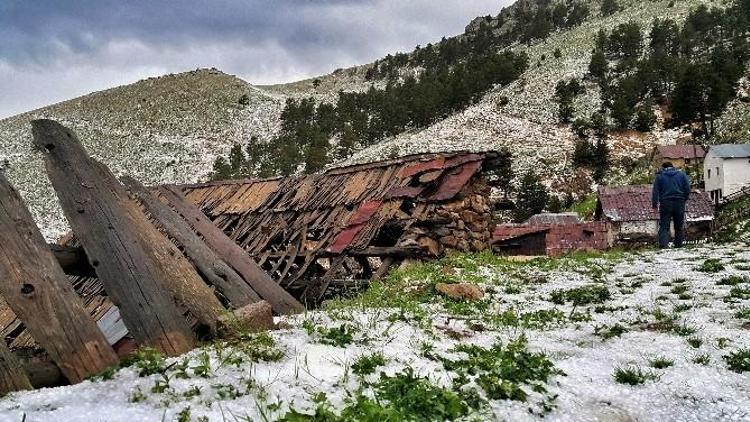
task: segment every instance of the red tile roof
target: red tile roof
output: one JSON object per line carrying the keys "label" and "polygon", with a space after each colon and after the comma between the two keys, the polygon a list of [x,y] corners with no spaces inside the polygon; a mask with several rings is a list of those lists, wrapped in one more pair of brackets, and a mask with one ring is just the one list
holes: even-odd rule
{"label": "red tile roof", "polygon": [[[611,221],[649,221],[658,219],[658,212],[652,209],[651,202],[651,185],[637,185],[635,186],[603,186],[599,188],[599,197],[598,212]],[[707,193],[693,191],[687,203],[686,217],[687,221],[706,220],[712,220],[714,215],[713,205]]]}
{"label": "red tile roof", "polygon": [[661,145],[657,147],[657,151],[660,157],[666,159],[686,159],[701,158],[705,157],[705,151],[702,146],[696,145]]}

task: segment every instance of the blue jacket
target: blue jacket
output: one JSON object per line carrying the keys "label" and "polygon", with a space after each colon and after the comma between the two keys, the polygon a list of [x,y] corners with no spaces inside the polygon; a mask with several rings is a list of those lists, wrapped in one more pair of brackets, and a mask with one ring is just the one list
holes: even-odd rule
{"label": "blue jacket", "polygon": [[657,173],[652,192],[652,204],[654,208],[661,202],[667,200],[680,200],[687,201],[691,190],[689,177],[682,171],[672,167],[664,169]]}

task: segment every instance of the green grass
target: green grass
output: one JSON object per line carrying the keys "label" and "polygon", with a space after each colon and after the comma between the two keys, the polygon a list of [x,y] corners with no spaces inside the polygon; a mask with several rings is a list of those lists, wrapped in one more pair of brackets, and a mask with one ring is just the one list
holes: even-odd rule
{"label": "green grass", "polygon": [[708,273],[717,273],[724,270],[725,268],[724,264],[719,259],[713,258],[709,258],[704,261],[702,265],[697,268],[696,267],[697,271]]}
{"label": "green grass", "polygon": [[631,366],[629,367],[620,367],[616,368],[613,375],[616,382],[633,386],[643,384],[647,381],[659,379],[657,375],[649,371],[644,371],[640,368],[636,366]]}
{"label": "green grass", "polygon": [[599,326],[595,327],[595,334],[605,340],[616,337],[620,337],[620,336],[628,331],[628,329],[618,323],[612,326]]}
{"label": "green grass", "polygon": [[750,349],[739,349],[723,357],[727,364],[730,370],[734,371],[739,373],[750,372]]}
{"label": "green grass", "polygon": [[584,305],[594,303],[602,303],[610,298],[611,294],[607,287],[599,285],[588,285],[567,290],[557,290],[552,292],[550,299],[553,303],[559,304],[563,304],[567,302],[571,302],[575,305]]}
{"label": "green grass", "polygon": [[303,323],[303,327],[314,340],[324,344],[339,347],[344,347],[354,342],[354,334],[356,330],[351,324],[342,324],[337,327],[333,327],[317,326],[308,320]]}
{"label": "green grass", "polygon": [[351,369],[354,374],[362,376],[371,374],[375,372],[375,369],[386,364],[386,360],[383,354],[378,352],[367,355],[362,355],[352,364]]}
{"label": "green grass", "polygon": [[733,275],[731,276],[722,278],[722,279],[716,282],[717,285],[734,286],[745,283],[750,283],[750,277],[744,276]]}
{"label": "green grass", "polygon": [[588,218],[593,217],[596,210],[597,203],[598,197],[596,194],[590,194],[581,201],[575,203],[567,210],[576,213],[583,218]]}
{"label": "green grass", "polygon": [[390,376],[383,375],[372,387],[374,398],[366,396],[360,392],[346,400],[346,404],[339,414],[335,413],[324,394],[320,394],[315,400],[317,404],[314,414],[310,415],[292,409],[278,420],[284,422],[340,422],[363,421],[436,421],[459,420],[465,418],[471,413],[486,405],[485,401],[470,392],[457,392],[435,385],[428,379],[415,375],[412,368],[407,367],[403,372]]}
{"label": "green grass", "polygon": [[666,358],[664,357],[658,357],[649,361],[649,365],[654,368],[657,369],[664,369],[670,367],[674,365],[674,361]]}
{"label": "green grass", "polygon": [[542,353],[535,353],[528,350],[526,337],[522,336],[505,345],[499,343],[489,348],[485,348],[475,345],[460,344],[452,351],[466,354],[466,357],[455,360],[444,358],[442,363],[446,369],[457,373],[459,379],[464,379],[468,384],[469,378],[473,379],[484,391],[488,398],[495,400],[502,399],[507,399],[519,401],[526,401],[529,393],[524,389],[529,387],[538,392],[546,391],[544,386],[550,377],[563,373]]}

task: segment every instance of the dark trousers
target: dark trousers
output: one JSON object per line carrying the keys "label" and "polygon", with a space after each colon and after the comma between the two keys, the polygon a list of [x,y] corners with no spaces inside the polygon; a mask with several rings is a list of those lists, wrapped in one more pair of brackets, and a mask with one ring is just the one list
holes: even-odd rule
{"label": "dark trousers", "polygon": [[685,211],[685,201],[681,200],[666,200],[660,202],[659,240],[659,246],[663,248],[668,246],[670,238],[670,223],[674,223],[675,238],[674,243],[675,247],[681,247],[684,241],[685,231],[684,233]]}

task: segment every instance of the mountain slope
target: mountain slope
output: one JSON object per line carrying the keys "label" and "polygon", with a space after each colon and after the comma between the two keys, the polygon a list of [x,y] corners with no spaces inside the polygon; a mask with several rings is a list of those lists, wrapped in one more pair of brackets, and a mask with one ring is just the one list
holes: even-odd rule
{"label": "mountain slope", "polygon": [[[30,150],[30,119],[43,117],[57,119],[76,130],[90,152],[119,174],[128,173],[147,183],[191,182],[207,178],[216,155],[225,155],[232,144],[269,140],[280,131],[280,117],[286,100],[313,97],[319,102],[334,102],[340,90],[361,92],[373,87],[384,88],[386,80],[367,78],[377,63],[336,70],[331,74],[292,83],[269,86],[254,86],[236,77],[213,70],[200,70],[150,79],[85,96],[0,121],[0,163],[6,161],[8,175],[28,202],[36,219],[49,239],[62,234],[66,226],[37,154]],[[598,30],[633,21],[647,29],[655,17],[668,17],[680,22],[697,6],[725,7],[730,1],[688,0],[639,1],[619,0],[621,10],[609,16],[600,14],[598,0],[578,0],[591,11],[583,22],[568,29],[558,29],[542,39],[528,44],[510,43],[508,48],[529,55],[529,66],[519,79],[505,86],[496,86],[467,108],[444,118],[423,129],[413,129],[356,152],[349,158],[333,165],[342,165],[419,152],[465,149],[484,150],[508,147],[514,154],[516,172],[534,168],[554,190],[584,192],[592,186],[588,175],[573,170],[570,161],[576,138],[568,126],[557,124],[557,104],[554,99],[555,85],[561,79],[585,76]],[[632,162],[648,153],[655,144],[674,143],[677,138],[690,136],[685,130],[660,128],[648,133],[630,131],[612,132],[608,139],[615,163]],[[733,100],[717,124],[718,133],[728,140],[750,136],[750,102]],[[467,26],[467,34],[477,31],[483,21],[497,25],[493,31],[501,33],[513,30],[515,11],[520,8],[535,8],[537,1],[521,0],[494,18],[478,18]],[[587,117],[599,107],[600,99],[599,86],[583,79],[586,90],[574,102],[575,116]],[[629,176],[622,166],[614,166],[615,178],[625,179]],[[747,98],[750,88],[746,77],[740,92]],[[400,70],[400,75],[420,73],[420,68]]]}
{"label": "mountain slope", "polygon": [[263,93],[238,78],[213,70],[199,70],[191,72],[148,79],[133,84],[95,93],[0,121],[0,136],[3,146],[0,150],[0,162],[5,161],[9,178],[23,195],[36,219],[48,237],[58,236],[66,230],[66,225],[43,168],[40,155],[31,149],[30,120],[37,118],[50,118],[58,120],[77,131],[90,153],[107,164],[118,174],[130,174],[147,183],[189,182],[204,178],[216,154],[225,153],[232,140],[249,140],[252,135],[262,136],[275,130],[284,99]]}

